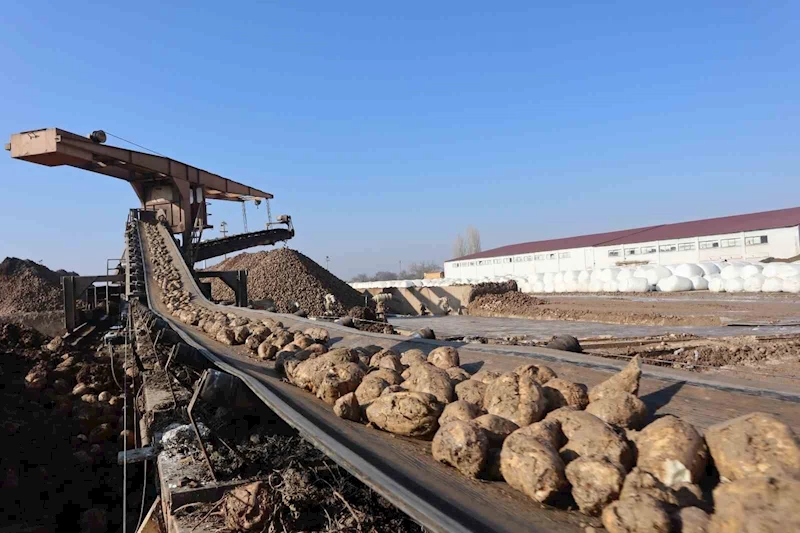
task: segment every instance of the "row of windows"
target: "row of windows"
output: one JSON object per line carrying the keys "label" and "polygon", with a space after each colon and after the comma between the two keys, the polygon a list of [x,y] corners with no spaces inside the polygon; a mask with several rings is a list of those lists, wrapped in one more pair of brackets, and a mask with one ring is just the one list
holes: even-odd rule
{"label": "row of windows", "polygon": [[[677,243],[675,244],[660,245],[657,251],[663,252],[686,251],[690,251],[695,249],[695,243]],[[657,250],[655,246],[645,246],[647,247],[633,248],[624,248],[625,257],[641,255],[655,254]],[[620,257],[622,252],[619,248],[614,250],[609,250],[608,255],[610,257]]]}
{"label": "row of windows", "polygon": [[[736,247],[740,246],[741,242],[740,238],[729,238],[727,239],[704,241],[699,241],[700,249],[723,248]],[[768,236],[764,235],[756,236],[745,237],[744,241],[746,246],[750,246],[764,244],[768,244]]]}
{"label": "row of windows", "polygon": [[[453,264],[453,268],[490,264],[517,263],[524,262],[550,260],[558,258],[567,259],[571,257],[571,251],[555,253],[543,253],[539,254],[482,260],[458,262]],[[699,241],[699,249],[727,248],[740,246],[741,239],[737,238],[730,238],[726,239]],[[691,242],[659,245],[658,252],[690,251],[695,250],[695,243]],[[653,254],[657,251],[655,246],[643,246],[645,247],[624,248],[624,257]],[[746,246],[768,244],[768,237],[764,235],[745,237],[744,241]],[[620,249],[608,250],[608,257],[620,257],[623,251]]]}

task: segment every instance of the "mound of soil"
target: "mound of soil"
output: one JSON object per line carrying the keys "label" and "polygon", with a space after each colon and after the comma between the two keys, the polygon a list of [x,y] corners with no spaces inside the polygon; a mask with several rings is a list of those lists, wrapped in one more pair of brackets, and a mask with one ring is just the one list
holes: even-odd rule
{"label": "mound of soil", "polygon": [[477,298],[483,295],[490,294],[502,294],[519,291],[516,281],[512,280],[505,282],[491,282],[481,283],[473,286],[468,296],[467,303],[471,303]]}
{"label": "mound of soil", "polygon": [[531,316],[536,315],[539,311],[539,307],[548,303],[547,301],[522,292],[506,292],[502,294],[484,294],[477,297],[469,304],[469,314],[479,316]]}
{"label": "mound of soil", "polygon": [[0,315],[12,315],[20,313],[54,311],[62,309],[61,277],[78,274],[62,270],[53,271],[44,266],[29,260],[7,257],[0,265]]}
{"label": "mound of soil", "polygon": [[[363,305],[363,296],[349,285],[300,252],[286,248],[266,252],[242,253],[212,267],[213,270],[248,270],[248,297],[252,300],[272,300],[278,313],[293,313],[296,309],[295,302],[310,315],[323,315],[325,311],[325,295],[329,293],[334,295],[338,301],[333,310],[340,316],[353,306]],[[232,300],[234,296],[233,291],[220,280],[216,279],[212,281],[212,297],[217,300]]]}

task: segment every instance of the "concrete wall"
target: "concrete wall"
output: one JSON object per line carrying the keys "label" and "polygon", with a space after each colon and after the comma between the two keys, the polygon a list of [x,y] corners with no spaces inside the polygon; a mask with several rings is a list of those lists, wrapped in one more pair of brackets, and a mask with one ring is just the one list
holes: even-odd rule
{"label": "concrete wall", "polygon": [[424,304],[427,309],[434,315],[442,315],[446,314],[440,303],[442,297],[446,299],[453,313],[457,312],[459,308],[466,306],[472,286],[468,285],[457,285],[459,286],[441,287],[407,288],[375,289],[366,289],[371,294],[388,293],[392,294],[392,299],[389,303],[389,312],[395,314],[419,315],[420,304]]}
{"label": "concrete wall", "polygon": [[[651,264],[677,264],[691,262],[733,260],[759,260],[768,257],[785,258],[800,255],[800,225],[788,228],[782,228],[659,241],[648,241],[624,245],[578,248],[512,256],[502,256],[464,261],[445,262],[445,277],[466,279],[510,275],[526,277],[537,273],[606,268],[633,261]],[[767,243],[760,243],[761,237],[766,237]]]}

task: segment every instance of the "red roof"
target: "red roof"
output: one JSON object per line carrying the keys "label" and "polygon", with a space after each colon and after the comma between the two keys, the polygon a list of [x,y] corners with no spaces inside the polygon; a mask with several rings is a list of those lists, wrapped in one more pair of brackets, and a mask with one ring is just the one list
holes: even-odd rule
{"label": "red roof", "polygon": [[800,225],[800,207],[784,209],[670,224],[659,225],[611,232],[509,245],[449,260],[463,260],[569,249],[585,247],[619,245],[655,241],[751,231]]}

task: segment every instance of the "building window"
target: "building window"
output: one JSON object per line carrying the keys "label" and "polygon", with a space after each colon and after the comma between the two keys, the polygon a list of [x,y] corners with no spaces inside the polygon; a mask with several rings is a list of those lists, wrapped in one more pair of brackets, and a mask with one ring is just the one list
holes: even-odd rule
{"label": "building window", "polygon": [[620,255],[620,250],[609,250],[608,252],[608,256],[611,257],[619,257]]}
{"label": "building window", "polygon": [[528,255],[526,256],[525,257],[525,262],[529,262],[533,261],[533,257],[532,255]]}
{"label": "building window", "polygon": [[693,243],[679,243],[678,246],[678,251],[690,251],[695,249],[695,244]]}
{"label": "building window", "polygon": [[741,241],[737,238],[732,238],[728,239],[722,239],[720,242],[720,247],[724,248],[735,247],[739,246],[740,242]]}
{"label": "building window", "polygon": [[548,259],[556,259],[556,255],[555,253],[551,253],[548,255]]}
{"label": "building window", "polygon": [[625,254],[626,256],[637,255],[638,251],[638,249],[636,248],[630,248],[625,250]]}
{"label": "building window", "polygon": [[718,248],[719,246],[719,241],[702,241],[698,244],[700,249],[705,249]]}
{"label": "building window", "polygon": [[469,266],[475,266],[475,262],[474,261],[470,261],[469,264]]}
{"label": "building window", "polygon": [[745,238],[745,244],[749,246],[750,245],[768,244],[768,238],[765,234],[760,236],[753,236]]}
{"label": "building window", "polygon": [[509,257],[508,259],[507,257],[507,262],[509,263],[513,262],[513,258]]}
{"label": "building window", "polygon": [[539,260],[543,260],[545,259],[545,255],[543,254],[536,254],[535,256],[534,254],[534,259],[538,261]]}
{"label": "building window", "polygon": [[560,253],[559,254],[559,258],[565,259],[566,258],[570,258],[570,252],[562,252]]}
{"label": "building window", "polygon": [[656,253],[656,247],[642,247],[641,250],[641,254],[649,254]]}
{"label": "building window", "polygon": [[662,252],[672,252],[677,251],[677,245],[675,244],[669,244],[665,245],[660,245],[658,249]]}

